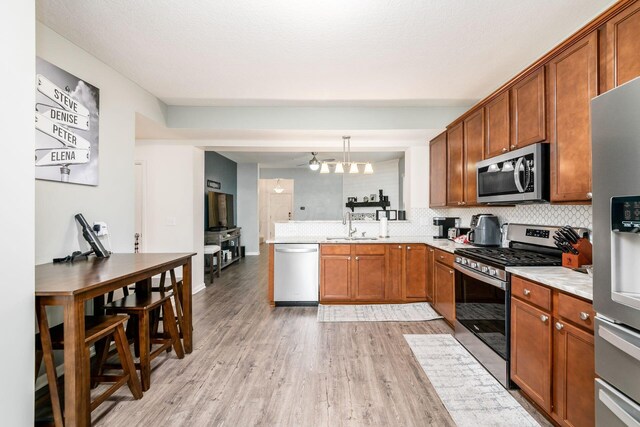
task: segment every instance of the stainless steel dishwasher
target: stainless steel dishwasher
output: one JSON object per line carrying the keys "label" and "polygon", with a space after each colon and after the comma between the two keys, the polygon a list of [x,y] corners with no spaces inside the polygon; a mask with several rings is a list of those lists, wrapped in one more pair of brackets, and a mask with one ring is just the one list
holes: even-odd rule
{"label": "stainless steel dishwasher", "polygon": [[274,275],[274,304],[281,306],[288,305],[317,305],[319,294],[319,244],[275,244]]}

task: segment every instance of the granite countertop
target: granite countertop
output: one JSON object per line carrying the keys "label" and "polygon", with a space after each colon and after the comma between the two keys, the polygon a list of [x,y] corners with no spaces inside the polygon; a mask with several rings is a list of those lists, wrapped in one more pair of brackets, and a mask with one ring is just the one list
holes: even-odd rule
{"label": "granite countertop", "polygon": [[592,279],[588,274],[580,273],[564,267],[507,267],[506,271],[510,273],[548,286],[592,301],[593,299],[593,283]]}
{"label": "granite countertop", "polygon": [[385,238],[378,238],[375,240],[359,240],[337,239],[327,240],[327,236],[293,236],[291,237],[281,237],[269,240],[265,243],[275,244],[314,243],[320,244],[322,243],[345,244],[425,244],[451,253],[458,248],[466,248],[473,247],[470,245],[456,243],[447,239],[435,239],[431,236],[397,236]]}

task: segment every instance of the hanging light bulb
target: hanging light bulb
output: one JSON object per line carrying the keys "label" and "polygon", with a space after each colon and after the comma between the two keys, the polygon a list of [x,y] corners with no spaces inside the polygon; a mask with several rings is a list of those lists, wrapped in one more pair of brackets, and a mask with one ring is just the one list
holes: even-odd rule
{"label": "hanging light bulb", "polygon": [[325,174],[330,173],[329,167],[327,163],[325,162],[324,161],[321,165],[320,172],[321,174]]}
{"label": "hanging light bulb", "polygon": [[277,179],[277,182],[275,187],[274,188],[274,192],[279,194],[283,193],[284,189],[280,184],[280,179]]}
{"label": "hanging light bulb", "polygon": [[316,159],[317,152],[312,152],[313,157],[309,162],[309,168],[313,171],[317,171],[319,168],[320,170],[320,162]]}
{"label": "hanging light bulb", "polygon": [[343,164],[340,162],[339,161],[336,165],[334,173],[340,174],[344,173]]}
{"label": "hanging light bulb", "polygon": [[374,172],[371,163],[366,163],[364,169],[364,174],[373,174]]}
{"label": "hanging light bulb", "polygon": [[351,163],[349,173],[351,174],[355,174],[359,173],[359,169],[357,163]]}

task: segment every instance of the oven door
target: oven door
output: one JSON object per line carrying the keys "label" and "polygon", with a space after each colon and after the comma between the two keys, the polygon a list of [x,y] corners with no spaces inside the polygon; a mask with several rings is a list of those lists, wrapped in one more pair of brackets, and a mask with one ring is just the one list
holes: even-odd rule
{"label": "oven door", "polygon": [[504,360],[509,360],[509,324],[508,320],[509,306],[509,292],[508,283],[495,278],[487,277],[463,266],[456,264],[455,290],[456,318],[457,322]]}

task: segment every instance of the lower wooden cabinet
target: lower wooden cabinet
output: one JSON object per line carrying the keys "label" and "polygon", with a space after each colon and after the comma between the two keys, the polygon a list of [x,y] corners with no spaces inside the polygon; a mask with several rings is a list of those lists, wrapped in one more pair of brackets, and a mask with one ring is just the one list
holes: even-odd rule
{"label": "lower wooden cabinet", "polygon": [[546,288],[551,294],[553,303],[546,309],[534,305],[534,301],[527,301],[518,293],[513,293],[511,301],[511,378],[531,400],[538,404],[558,425],[577,427],[595,425],[595,410],[594,383],[595,379],[594,346],[592,319],[593,314],[592,305],[586,301],[520,278],[513,277],[528,289]]}
{"label": "lower wooden cabinet", "polygon": [[554,360],[553,373],[554,395],[554,406],[553,415],[561,425],[587,427],[595,425],[594,413],[595,403],[595,383],[594,336],[562,320],[554,320]]}
{"label": "lower wooden cabinet", "polygon": [[433,302],[434,294],[434,287],[435,253],[435,249],[431,247],[427,247],[426,267],[427,271],[426,278],[426,300],[429,302]]}
{"label": "lower wooden cabinet", "polygon": [[427,283],[434,283],[428,279],[432,274],[427,262],[429,252],[425,244],[352,244],[322,244],[321,249],[320,270],[320,302],[361,302],[382,303],[427,301],[428,297]]}
{"label": "lower wooden cabinet", "polygon": [[552,319],[548,313],[512,297],[511,304],[511,379],[518,384],[527,395],[545,411],[551,412],[551,405],[552,327]]}
{"label": "lower wooden cabinet", "polygon": [[385,287],[386,265],[385,255],[355,255],[354,274],[353,299],[359,301],[367,301],[384,300],[385,296]]}
{"label": "lower wooden cabinet", "polygon": [[425,301],[427,297],[426,282],[427,270],[427,247],[424,245],[407,245],[405,253],[406,264],[405,271],[405,298],[408,300],[418,300]]}
{"label": "lower wooden cabinet", "polygon": [[433,308],[439,313],[452,325],[455,323],[455,306],[454,281],[455,275],[452,267],[446,265],[439,262],[434,262],[434,295]]}

